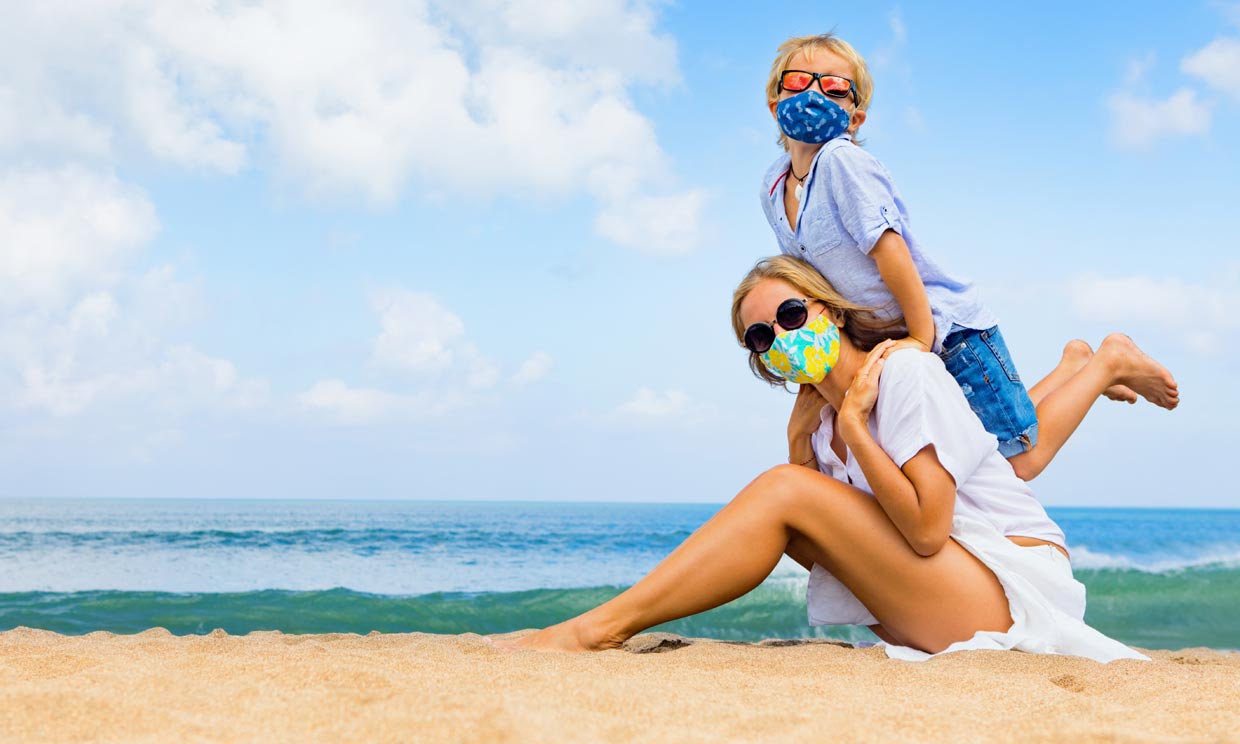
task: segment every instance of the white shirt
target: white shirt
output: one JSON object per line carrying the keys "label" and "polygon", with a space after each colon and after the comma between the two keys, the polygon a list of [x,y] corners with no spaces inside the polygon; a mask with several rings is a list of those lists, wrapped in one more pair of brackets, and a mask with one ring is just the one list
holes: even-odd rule
{"label": "white shirt", "polygon": [[[996,437],[987,432],[938,356],[913,349],[900,349],[888,355],[880,375],[878,396],[867,426],[876,442],[900,468],[927,445],[933,445],[938,460],[954,479],[957,487],[954,515],[970,517],[992,524],[1003,536],[1027,536],[1065,546],[1064,532],[1052,521],[1027,484],[1016,476],[1010,464],[998,451]],[[829,406],[823,406],[820,429],[811,437],[820,472],[873,494],[863,472],[849,450],[843,463],[831,448],[835,411]]]}

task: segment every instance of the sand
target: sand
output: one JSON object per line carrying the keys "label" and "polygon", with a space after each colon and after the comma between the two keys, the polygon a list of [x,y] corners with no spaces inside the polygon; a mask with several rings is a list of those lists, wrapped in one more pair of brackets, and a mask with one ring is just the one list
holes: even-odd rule
{"label": "sand", "polygon": [[22,628],[0,633],[0,741],[391,741],[530,742],[633,741],[805,741],[1240,742],[1240,654],[1197,649],[1149,652],[1155,661],[1100,664],[1085,659],[1006,652],[964,652],[917,664],[888,660],[878,647],[853,648],[822,641],[772,641],[749,645],[655,634],[636,636],[625,649],[584,655],[503,652],[474,635],[390,634],[287,635],[277,632],[175,636],[160,628],[129,636],[98,632],[76,637]]}

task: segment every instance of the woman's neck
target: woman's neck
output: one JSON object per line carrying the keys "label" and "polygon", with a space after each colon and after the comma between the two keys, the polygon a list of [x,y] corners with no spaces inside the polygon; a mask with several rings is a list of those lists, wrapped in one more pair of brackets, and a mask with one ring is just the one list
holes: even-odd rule
{"label": "woman's neck", "polygon": [[845,394],[852,382],[855,375],[865,361],[867,354],[841,339],[840,355],[836,364],[820,383],[816,383],[815,387],[837,413],[841,409]]}

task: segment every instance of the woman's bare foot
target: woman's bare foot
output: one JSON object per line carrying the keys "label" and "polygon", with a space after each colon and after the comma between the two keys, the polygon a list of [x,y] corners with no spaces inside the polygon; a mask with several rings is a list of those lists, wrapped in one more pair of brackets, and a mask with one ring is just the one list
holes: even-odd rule
{"label": "woman's bare foot", "polygon": [[567,621],[515,638],[485,637],[495,647],[508,651],[536,650],[575,653],[612,649],[621,647],[623,639],[599,632],[584,616],[578,616]]}
{"label": "woman's bare foot", "polygon": [[1114,371],[1116,384],[1124,386],[1154,404],[1169,410],[1175,409],[1179,402],[1178,385],[1169,371],[1142,351],[1128,336],[1116,333],[1106,337],[1097,352],[1098,356],[1104,356]]}
{"label": "woman's bare foot", "polygon": [[[1086,365],[1095,353],[1092,348],[1086,341],[1075,339],[1066,343],[1060,364],[1061,368],[1066,369],[1070,374],[1074,374]],[[1109,387],[1103,391],[1103,396],[1113,401],[1124,402],[1135,404],[1138,399],[1137,393],[1125,385],[1117,384]]]}

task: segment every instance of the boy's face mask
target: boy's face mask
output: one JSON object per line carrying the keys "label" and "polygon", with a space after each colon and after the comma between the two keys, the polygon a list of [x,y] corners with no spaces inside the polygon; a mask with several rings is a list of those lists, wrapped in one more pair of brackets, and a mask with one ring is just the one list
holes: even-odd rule
{"label": "boy's face mask", "polygon": [[821,382],[838,362],[840,353],[839,328],[823,313],[801,328],[777,335],[770,348],[759,357],[768,370],[788,381],[799,384],[813,384]]}
{"label": "boy's face mask", "polygon": [[817,91],[808,90],[779,102],[776,109],[776,117],[781,131],[789,138],[808,144],[823,144],[847,132],[850,121],[850,114],[842,106]]}

